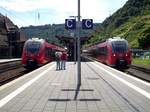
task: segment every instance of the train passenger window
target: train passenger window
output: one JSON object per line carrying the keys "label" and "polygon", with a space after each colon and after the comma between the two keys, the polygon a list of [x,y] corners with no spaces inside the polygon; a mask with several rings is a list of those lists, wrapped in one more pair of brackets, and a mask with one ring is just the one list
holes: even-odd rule
{"label": "train passenger window", "polygon": [[51,54],[52,57],[55,57],[55,51],[56,50],[52,49]]}
{"label": "train passenger window", "polygon": [[107,55],[107,47],[104,47],[103,50],[103,54],[106,55]]}
{"label": "train passenger window", "polygon": [[128,45],[126,41],[116,41],[112,42],[112,44],[113,52],[116,53],[116,52],[121,53],[127,52],[128,48]]}
{"label": "train passenger window", "polygon": [[46,57],[50,57],[52,54],[52,49],[50,48],[46,48],[45,53],[45,54]]}
{"label": "train passenger window", "polygon": [[102,55],[107,55],[107,47],[102,47],[97,49],[97,54]]}
{"label": "train passenger window", "polygon": [[41,43],[37,42],[28,42],[25,48],[27,52],[27,53],[31,53],[36,54],[38,53],[41,46]]}

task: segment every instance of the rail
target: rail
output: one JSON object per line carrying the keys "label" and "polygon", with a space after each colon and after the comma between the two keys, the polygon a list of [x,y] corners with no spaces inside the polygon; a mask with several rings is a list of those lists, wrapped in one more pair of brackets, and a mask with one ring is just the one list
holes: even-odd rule
{"label": "rail", "polygon": [[22,62],[18,60],[18,61],[5,62],[1,63],[0,64],[0,73],[3,73],[9,70],[15,69],[21,66],[22,66],[21,63]]}
{"label": "rail", "polygon": [[10,62],[0,63],[0,86],[16,78],[17,77],[21,76],[22,74],[23,76],[24,70],[24,69],[21,64],[21,61],[14,61],[12,62],[11,60]]}
{"label": "rail", "polygon": [[142,71],[142,72],[150,74],[150,68],[137,65],[131,65],[131,68]]}
{"label": "rail", "polygon": [[11,60],[0,60],[0,65],[3,64],[15,62],[21,61],[21,59],[13,59]]}

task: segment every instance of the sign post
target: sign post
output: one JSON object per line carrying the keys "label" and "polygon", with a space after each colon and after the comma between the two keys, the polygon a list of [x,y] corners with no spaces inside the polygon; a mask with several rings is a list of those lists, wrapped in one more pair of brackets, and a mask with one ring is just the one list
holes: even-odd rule
{"label": "sign post", "polygon": [[81,85],[81,63],[80,50],[80,0],[78,0],[78,17],[77,28],[78,36],[76,37],[78,37],[77,41],[77,45],[78,59],[78,63],[77,66],[78,64],[77,68],[77,72],[78,76],[77,86],[80,87]]}
{"label": "sign post", "polygon": [[[76,30],[77,32],[77,80],[78,78],[77,83],[77,87],[80,87],[81,85],[81,61],[80,46],[80,30],[81,26],[80,21],[81,16],[80,15],[80,0],[78,0],[78,12],[77,10],[78,14],[77,19],[78,19],[77,24],[77,30]],[[76,29],[76,23],[76,19],[66,19],[65,22],[65,28],[68,29]],[[83,19],[82,22],[82,29],[92,29],[93,27],[93,20],[91,19]],[[75,16],[70,16],[73,17],[77,17]]]}

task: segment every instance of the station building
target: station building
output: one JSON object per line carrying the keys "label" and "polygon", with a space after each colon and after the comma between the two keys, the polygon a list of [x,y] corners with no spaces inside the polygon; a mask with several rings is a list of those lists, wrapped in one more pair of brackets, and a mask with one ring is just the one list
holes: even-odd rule
{"label": "station building", "polygon": [[4,16],[0,14],[0,58],[14,58],[21,57],[22,50],[24,43],[26,39],[24,33],[20,31],[20,29],[15,25],[13,23],[10,19],[5,16]]}

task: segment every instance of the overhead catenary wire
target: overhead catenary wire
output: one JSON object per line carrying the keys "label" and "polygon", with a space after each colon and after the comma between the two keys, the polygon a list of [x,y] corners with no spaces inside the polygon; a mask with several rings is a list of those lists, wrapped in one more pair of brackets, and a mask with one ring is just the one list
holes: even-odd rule
{"label": "overhead catenary wire", "polygon": [[[2,9],[4,14],[6,15],[4,16],[11,18],[11,17],[12,16],[21,22],[23,23],[30,24],[32,23],[23,18],[9,11],[3,7],[0,6],[0,9]],[[8,16],[8,14],[9,14],[9,15]],[[10,15],[11,15],[11,16],[10,16]]]}

